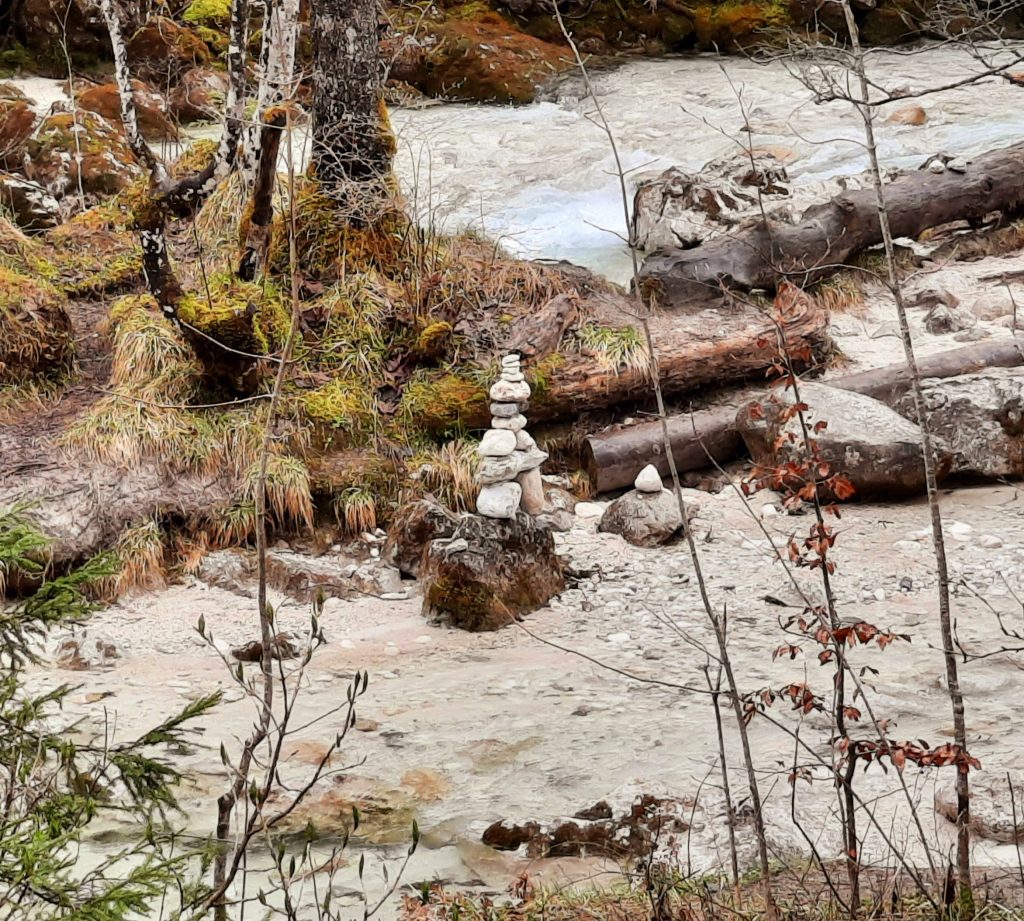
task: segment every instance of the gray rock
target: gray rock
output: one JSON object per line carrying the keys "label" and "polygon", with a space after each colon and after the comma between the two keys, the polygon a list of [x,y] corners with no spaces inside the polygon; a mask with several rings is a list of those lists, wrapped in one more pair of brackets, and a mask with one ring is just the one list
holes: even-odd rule
{"label": "gray rock", "polygon": [[12,215],[19,228],[27,230],[43,230],[55,227],[60,221],[60,206],[56,198],[41,186],[9,173],[0,173],[0,201]]}
{"label": "gray rock", "polygon": [[491,400],[495,402],[510,402],[521,403],[529,400],[531,392],[529,385],[525,381],[517,382],[512,382],[505,380],[500,380],[490,387],[489,395]]}
{"label": "gray rock", "polygon": [[908,306],[924,308],[928,310],[932,310],[940,306],[951,308],[957,307],[960,302],[956,295],[944,288],[936,286],[926,286],[908,298]]}
{"label": "gray rock", "polygon": [[[1024,367],[1011,368],[990,368],[980,373],[942,379],[927,379],[922,382],[926,409],[933,430],[948,446],[953,455],[951,468],[958,473],[987,478],[1024,477]],[[909,393],[896,404],[896,409],[909,419],[915,419],[913,398]]]}
{"label": "gray rock", "polygon": [[527,420],[525,416],[517,414],[507,418],[502,418],[498,417],[492,418],[492,426],[494,430],[508,431],[514,433],[522,430],[526,426]]}
{"label": "gray rock", "polygon": [[[827,427],[814,435],[821,457],[829,466],[830,475],[843,474],[852,484],[857,498],[897,498],[921,494],[926,490],[920,428],[879,401],[863,395],[805,381],[800,384],[801,398],[810,407],[804,414],[810,428],[821,420]],[[782,422],[785,408],[793,403],[792,391],[775,388],[767,399],[746,403],[737,414],[737,428],[757,465],[773,469],[790,462],[801,462],[806,456],[798,415]],[[940,439],[937,472],[941,478],[948,472],[952,459]],[[831,491],[822,487],[822,498],[833,498]]]}
{"label": "gray rock", "polygon": [[503,429],[491,429],[485,433],[478,447],[478,453],[484,457],[502,457],[512,454],[516,447],[516,440],[513,432]]}
{"label": "gray rock", "polygon": [[514,403],[490,403],[489,410],[493,417],[502,418],[509,418],[517,415],[519,412],[518,404]]}
{"label": "gray rock", "polygon": [[120,654],[113,640],[87,630],[81,633],[64,636],[58,640],[54,653],[54,659],[57,667],[64,670],[79,671],[113,667]]}
{"label": "gray rock", "polygon": [[[1009,780],[1013,787],[1012,797],[1006,773],[1000,771],[992,773],[972,771],[970,789],[970,825],[973,832],[980,837],[1003,843],[1013,843],[1021,841],[1024,836],[1024,774],[1019,771],[1010,772]],[[955,781],[947,780],[936,787],[935,804],[936,811],[951,822],[956,823],[958,812]],[[1016,808],[1016,822],[1014,822],[1014,804]]]}
{"label": "gray rock", "polygon": [[516,434],[516,446],[517,450],[528,451],[536,447],[536,443],[532,436],[524,429],[520,429]]}
{"label": "gray rock", "polygon": [[[598,528],[601,532],[618,534],[630,543],[642,547],[654,547],[668,542],[680,532],[682,525],[677,499],[671,491],[663,489],[656,493],[645,493],[634,490],[627,493],[610,503],[601,518]],[[695,504],[688,504],[687,512],[691,519],[697,510]]]}
{"label": "gray rock", "polygon": [[925,327],[928,332],[936,335],[959,332],[972,328],[977,324],[977,319],[973,313],[965,308],[939,306],[931,310],[925,321]]}
{"label": "gray rock", "polygon": [[510,519],[514,518],[519,507],[522,494],[521,486],[515,482],[503,482],[503,483],[483,485],[477,499],[477,510],[479,514],[488,518],[499,519]]}
{"label": "gray rock", "polygon": [[648,464],[639,473],[634,482],[634,486],[639,492],[646,493],[658,493],[662,491],[663,487],[661,476],[656,467],[652,464]]}

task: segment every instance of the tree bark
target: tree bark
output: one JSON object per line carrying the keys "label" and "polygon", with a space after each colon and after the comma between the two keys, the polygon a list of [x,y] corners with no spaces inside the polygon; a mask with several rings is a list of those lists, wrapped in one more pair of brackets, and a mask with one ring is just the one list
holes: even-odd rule
{"label": "tree bark", "polygon": [[251,281],[264,271],[271,240],[271,230],[274,211],[272,199],[276,176],[278,156],[283,132],[288,120],[287,112],[283,106],[274,106],[264,113],[260,135],[260,150],[257,162],[257,171],[250,200],[248,225],[244,227],[245,235],[237,274],[244,280]]}
{"label": "tree bark", "polygon": [[314,87],[311,163],[313,172],[323,191],[332,197],[349,201],[353,184],[371,183],[389,177],[394,149],[382,98],[384,69],[379,54],[378,18],[376,0],[312,0],[313,83]]}
{"label": "tree bark", "polygon": [[[640,470],[648,464],[654,464],[664,478],[669,471],[660,422],[650,422],[624,427],[617,427],[587,437],[582,449],[583,462],[598,493],[629,487]],[[732,405],[675,417],[669,420],[670,441],[677,468],[682,471],[696,470],[734,459],[743,453],[743,443],[735,428],[737,408]],[[920,359],[919,364],[922,377],[928,379],[945,378],[968,374],[990,367],[1013,367],[1024,365],[1024,344],[1009,340],[995,343],[985,343],[952,350]],[[905,363],[899,363],[829,381],[829,386],[870,396],[895,408],[911,387],[910,371]]]}
{"label": "tree bark", "polygon": [[[851,257],[883,241],[874,188],[844,193],[805,211],[797,223],[790,225],[757,219],[741,227],[732,235],[716,238],[692,249],[665,248],[650,254],[641,268],[640,279],[643,289],[667,304],[678,304],[723,288],[775,290],[784,280],[801,287],[825,277],[848,264]],[[1012,213],[1024,207],[1024,143],[990,152],[971,161],[963,173],[947,170],[941,174],[919,171],[902,176],[885,187],[888,216],[894,237],[916,238],[926,229],[957,220],[977,221],[992,212]]]}

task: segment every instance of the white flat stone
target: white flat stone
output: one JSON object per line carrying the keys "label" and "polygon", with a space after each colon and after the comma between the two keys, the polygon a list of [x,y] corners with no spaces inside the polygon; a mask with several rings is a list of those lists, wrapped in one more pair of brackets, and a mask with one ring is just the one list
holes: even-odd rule
{"label": "white flat stone", "polygon": [[515,481],[483,486],[477,498],[477,512],[486,517],[501,519],[513,519],[519,507],[522,495],[522,487]]}
{"label": "white flat stone", "polygon": [[516,441],[514,432],[503,427],[498,429],[491,429],[485,433],[478,447],[478,453],[485,457],[504,457],[513,453],[516,448]]}
{"label": "white flat stone", "polygon": [[501,380],[494,384],[489,391],[490,399],[495,402],[509,402],[522,403],[529,399],[531,392],[529,385],[525,381],[519,382],[512,382]]}

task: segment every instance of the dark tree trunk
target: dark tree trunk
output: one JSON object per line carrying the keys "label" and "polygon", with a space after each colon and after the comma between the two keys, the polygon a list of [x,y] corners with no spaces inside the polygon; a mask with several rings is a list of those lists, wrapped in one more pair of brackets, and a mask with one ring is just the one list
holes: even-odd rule
{"label": "dark tree trunk", "polygon": [[389,176],[394,148],[382,100],[383,68],[379,53],[378,16],[376,0],[312,0],[313,84],[314,88],[312,147],[311,154],[313,172],[323,191],[332,197],[349,199],[353,183],[371,183]]}
{"label": "dark tree trunk", "polygon": [[[826,203],[809,208],[795,225],[755,221],[729,235],[714,239],[692,249],[665,248],[647,257],[640,272],[643,287],[667,304],[680,303],[723,287],[773,290],[786,279],[802,287],[843,267],[851,257],[882,241],[875,189],[843,193]],[[886,187],[887,208],[893,236],[916,238],[923,230],[957,220],[979,220],[992,211],[1011,213],[1024,206],[1024,143],[987,153],[973,160],[963,173],[948,170],[938,175],[922,170],[901,177]]]}

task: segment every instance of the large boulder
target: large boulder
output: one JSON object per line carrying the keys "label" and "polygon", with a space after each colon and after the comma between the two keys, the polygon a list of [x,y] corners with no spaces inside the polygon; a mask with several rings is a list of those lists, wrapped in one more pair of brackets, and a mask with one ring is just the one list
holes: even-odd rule
{"label": "large boulder", "polygon": [[539,88],[556,74],[573,68],[571,55],[565,47],[539,39],[524,32],[507,18],[493,11],[484,11],[465,17],[456,16],[438,21],[424,20],[420,16],[406,34],[396,38],[390,76],[430,95],[458,100],[527,103],[533,100]]}
{"label": "large boulder", "polygon": [[[956,473],[987,478],[1024,477],[1024,367],[1011,368],[991,368],[979,373],[943,379],[927,379],[922,382],[926,410],[933,432],[947,444],[953,455],[952,470]],[[895,407],[907,419],[916,420],[913,394],[906,394]]]}
{"label": "large boulder", "polygon": [[[926,488],[920,428],[879,401],[867,396],[805,381],[800,383],[800,397],[809,408],[803,413],[823,461],[829,465],[829,475],[842,475],[851,483],[858,498],[900,498],[921,494]],[[769,399],[748,402],[738,411],[736,426],[756,464],[762,468],[779,469],[790,463],[800,463],[806,456],[799,415],[792,412],[792,391],[776,388]],[[950,470],[951,455],[938,444],[937,471],[941,478]],[[826,493],[822,498],[844,498]],[[790,485],[799,485],[795,476]]]}
{"label": "large boulder", "polygon": [[[139,127],[144,137],[150,140],[162,140],[174,138],[177,133],[166,113],[166,102],[151,87],[139,80],[132,80],[133,96]],[[78,103],[81,109],[97,113],[114,125],[122,128],[120,96],[116,83],[110,83],[92,86],[78,95]]]}
{"label": "large boulder", "polygon": [[406,504],[398,510],[389,529],[382,556],[404,574],[413,577],[418,576],[428,547],[433,540],[452,537],[461,519],[452,512],[432,498],[425,498]]}
{"label": "large boulder", "polygon": [[83,111],[76,114],[60,112],[47,117],[26,147],[25,172],[29,179],[42,186],[58,200],[73,197],[77,203],[81,192],[87,207],[123,190],[144,174],[142,168],[121,132],[97,113]]}
{"label": "large boulder", "polygon": [[565,587],[563,565],[556,552],[552,531],[524,513],[512,519],[495,519],[474,515],[463,516],[451,538],[432,540],[424,557],[420,573],[423,584],[424,612],[432,621],[471,631],[495,630],[544,605]]}
{"label": "large boulder", "polygon": [[[645,492],[635,489],[628,492],[611,502],[604,511],[598,526],[598,531],[620,535],[631,544],[642,547],[654,547],[667,543],[682,531],[682,519],[680,515],[677,498],[673,492],[659,487],[657,492]],[[693,518],[698,510],[698,504],[687,498],[687,518]]]}

